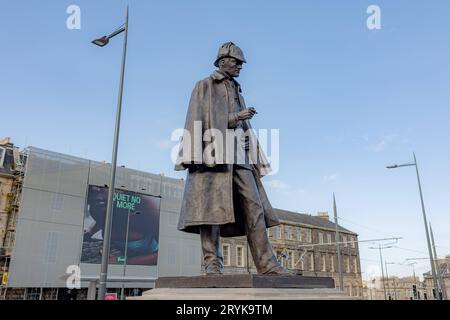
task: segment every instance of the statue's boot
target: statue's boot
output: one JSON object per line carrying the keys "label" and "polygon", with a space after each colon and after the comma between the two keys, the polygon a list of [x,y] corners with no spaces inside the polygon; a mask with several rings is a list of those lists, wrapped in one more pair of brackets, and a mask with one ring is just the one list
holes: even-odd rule
{"label": "statue's boot", "polygon": [[206,275],[215,275],[222,274],[223,266],[223,259],[222,255],[220,251],[220,227],[216,225],[202,225],[200,229],[201,242],[203,254],[203,261],[204,271]]}

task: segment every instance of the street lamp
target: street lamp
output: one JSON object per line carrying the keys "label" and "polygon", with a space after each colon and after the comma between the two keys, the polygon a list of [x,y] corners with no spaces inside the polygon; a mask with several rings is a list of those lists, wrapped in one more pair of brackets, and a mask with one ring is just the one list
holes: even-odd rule
{"label": "street lamp", "polygon": [[[414,267],[417,262],[410,262],[412,263],[408,263],[405,265],[412,267],[413,273],[413,277],[414,283],[416,287],[416,290],[420,289],[418,287],[417,280],[415,272],[415,267]],[[414,299],[417,299],[415,298],[417,297],[413,296]]]}
{"label": "street lamp", "polygon": [[435,244],[433,230],[430,222],[430,226],[431,240],[433,249],[434,257],[434,263],[436,270],[438,283],[441,290],[437,292],[437,295],[438,299],[442,299],[447,300],[447,297],[445,283],[442,278],[441,273],[441,269],[439,263],[438,257],[436,252],[436,248]]}
{"label": "street lamp", "polygon": [[109,43],[109,40],[120,33],[125,32],[122,58],[121,73],[119,85],[119,90],[117,106],[114,138],[111,167],[110,180],[108,195],[107,209],[106,214],[104,231],[102,256],[99,286],[98,300],[103,300],[106,292],[106,288],[109,257],[113,207],[113,198],[115,187],[115,180],[117,161],[117,156],[119,137],[120,122],[122,103],[125,66],[127,46],[129,11],[127,6],[126,13],[126,20],[124,26],[115,31],[111,34],[92,41],[96,45],[102,47]]}
{"label": "street lamp", "polygon": [[334,192],[333,195],[333,206],[335,229],[335,239],[338,262],[339,283],[339,287],[340,291],[344,292],[344,280],[342,266],[342,261],[340,248],[339,244],[340,240],[339,229],[337,211],[335,196]]}
{"label": "street lamp", "polygon": [[[391,291],[389,282],[389,278],[387,265],[390,264],[396,264],[393,262],[389,262],[385,261],[386,276],[387,278],[388,288],[389,292]],[[395,277],[392,278],[393,283],[394,295],[394,300],[397,300],[397,295],[395,281]]]}
{"label": "street lamp", "polygon": [[121,300],[125,300],[125,285],[124,280],[126,273],[127,260],[128,256],[127,257],[128,245],[129,227],[130,215],[138,215],[142,213],[138,211],[132,213],[130,209],[128,209],[127,218],[126,236],[125,243],[124,260],[124,264],[122,281]]}
{"label": "street lamp", "polygon": [[386,167],[386,168],[391,169],[402,167],[411,166],[415,166],[419,190],[422,209],[424,224],[426,234],[429,256],[430,264],[433,277],[433,284],[436,291],[437,293],[438,291],[438,287],[436,273],[431,246],[429,231],[428,226],[425,209],[420,179],[417,162],[416,157],[414,152],[413,154],[414,162],[412,163],[397,165],[391,165]]}
{"label": "street lamp", "polygon": [[387,295],[386,288],[384,271],[382,253],[382,249],[394,248],[391,246],[384,245],[386,246],[381,246],[381,244],[379,244],[378,247],[369,247],[369,249],[377,249],[379,250],[380,260],[381,269],[382,275],[382,279],[384,295],[385,300],[387,300]]}

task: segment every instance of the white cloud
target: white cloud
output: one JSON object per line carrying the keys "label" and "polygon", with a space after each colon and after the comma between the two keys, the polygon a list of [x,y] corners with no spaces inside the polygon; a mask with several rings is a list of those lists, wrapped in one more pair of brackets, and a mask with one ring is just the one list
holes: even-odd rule
{"label": "white cloud", "polygon": [[276,193],[291,197],[305,193],[305,190],[301,188],[297,188],[290,185],[280,180],[272,180],[268,181],[264,181],[264,185],[269,189]]}
{"label": "white cloud", "polygon": [[338,173],[332,173],[334,174],[326,175],[322,179],[326,182],[330,182],[335,180],[338,179],[339,175]]}
{"label": "white cloud", "polygon": [[391,134],[383,136],[379,142],[373,145],[368,146],[367,149],[370,151],[375,152],[377,153],[382,152],[391,144],[396,142],[407,143],[408,143],[408,139],[404,138],[400,139],[400,135],[396,134]]}

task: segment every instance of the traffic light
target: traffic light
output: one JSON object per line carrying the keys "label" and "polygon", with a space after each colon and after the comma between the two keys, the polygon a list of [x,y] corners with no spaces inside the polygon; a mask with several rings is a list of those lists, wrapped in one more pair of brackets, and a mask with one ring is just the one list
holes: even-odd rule
{"label": "traffic light", "polygon": [[414,300],[417,300],[418,298],[417,286],[415,285],[412,286],[413,292],[413,296]]}
{"label": "traffic light", "polygon": [[433,297],[436,301],[437,298],[436,291],[434,288],[432,289]]}

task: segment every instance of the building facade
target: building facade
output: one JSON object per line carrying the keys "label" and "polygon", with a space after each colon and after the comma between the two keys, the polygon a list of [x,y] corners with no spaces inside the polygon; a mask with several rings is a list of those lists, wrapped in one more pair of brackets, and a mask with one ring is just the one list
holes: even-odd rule
{"label": "building facade", "polygon": [[[101,251],[101,243],[92,240],[102,240],[102,230],[90,233],[96,221],[97,225],[102,225],[101,218],[92,219],[93,208],[106,200],[95,198],[102,193],[91,193],[92,190],[104,190],[109,182],[110,164],[103,162],[94,161],[31,147],[22,152],[26,160],[23,172],[23,180],[17,203],[18,210],[14,221],[14,232],[9,229],[11,236],[7,246],[8,259],[3,259],[8,271],[5,281],[1,288],[0,298],[13,299],[54,299],[85,298],[92,280],[98,279],[100,272],[100,262],[97,258]],[[129,242],[125,241],[125,228],[112,237],[111,252],[118,257],[117,261],[111,261],[108,270],[108,292],[119,294],[124,279],[127,294],[139,293],[153,287],[156,279],[161,276],[199,275],[201,256],[199,236],[177,231],[177,226],[183,193],[184,181],[118,166],[116,178],[116,195],[138,195],[140,199],[155,201],[159,198],[157,235],[156,239],[134,231],[132,225],[136,229],[143,229],[131,217]],[[78,268],[77,278],[81,289],[73,290],[68,289],[68,276],[73,267]],[[152,255],[144,254],[134,257],[135,262],[131,262],[131,250],[138,252],[143,248],[151,248],[152,252],[157,252],[157,263],[147,262],[152,259]],[[123,249],[124,241],[128,248],[129,261],[124,277]],[[146,212],[142,211],[138,217],[142,217]],[[127,224],[119,221],[120,227]],[[113,221],[113,234],[116,227]],[[87,243],[87,238],[93,241]],[[119,211],[123,215],[124,209]]]}
{"label": "building facade", "polygon": [[[448,255],[443,259],[438,259],[436,263],[436,270],[440,275],[440,280],[438,277],[439,286],[442,282],[442,288],[440,288],[440,292],[441,291],[445,290],[447,299],[450,299],[450,255]],[[433,278],[430,271],[424,274],[424,280],[425,290],[427,295],[431,300],[436,295],[433,291]]]}
{"label": "building facade", "polygon": [[10,141],[8,137],[0,141],[0,271],[1,287],[5,286],[8,278],[9,264],[15,237],[15,230],[19,205],[18,201],[21,190],[22,176],[22,159],[18,149]]}
{"label": "building facade", "polygon": [[400,278],[396,276],[391,276],[388,278],[382,279],[381,277],[377,277],[365,282],[364,287],[364,299],[371,300],[422,300],[426,298],[424,283],[420,281],[418,277],[413,276]]}
{"label": "building facade", "polygon": [[[2,222],[4,243],[2,253],[2,273],[7,275],[1,288],[0,297],[8,299],[85,299],[88,294],[88,288],[100,273],[100,262],[87,259],[100,248],[97,243],[89,243],[85,253],[87,226],[91,225],[91,191],[106,187],[109,182],[110,164],[76,157],[32,147],[21,153],[10,144],[5,144],[4,162],[9,170],[2,170],[2,221],[6,221],[4,217],[8,214],[7,223]],[[156,279],[162,276],[188,276],[201,274],[201,252],[199,236],[178,231],[177,226],[183,193],[184,181],[118,166],[115,189],[145,197],[156,197],[160,199],[159,217],[158,256],[157,263],[153,265],[127,264],[125,276],[123,263],[110,264],[108,271],[108,291],[119,294],[124,278],[127,295],[134,295],[153,287]],[[282,225],[268,229],[268,235],[280,262],[287,268],[300,271],[307,276],[322,276],[333,277],[337,286],[339,285],[335,237],[335,224],[330,221],[326,212],[314,216],[276,209]],[[345,292],[351,296],[362,296],[362,287],[357,234],[339,226]],[[256,272],[245,237],[221,239],[224,258],[225,272]],[[67,290],[68,269],[74,266],[79,268],[80,290]],[[101,236],[101,232],[93,234],[93,238]]]}
{"label": "building facade", "polygon": [[[327,213],[320,213],[316,216],[276,209],[275,208],[282,224],[268,229],[269,238],[280,262],[288,269],[299,271],[306,276],[333,277],[337,289],[339,287],[338,259],[335,238],[335,224],[330,221]],[[358,235],[339,226],[340,242],[340,248],[342,260],[342,267],[344,282],[344,291],[350,296],[363,297],[361,271],[358,243]],[[257,273],[245,237],[237,238],[222,238],[222,251],[224,258],[224,273]]]}

